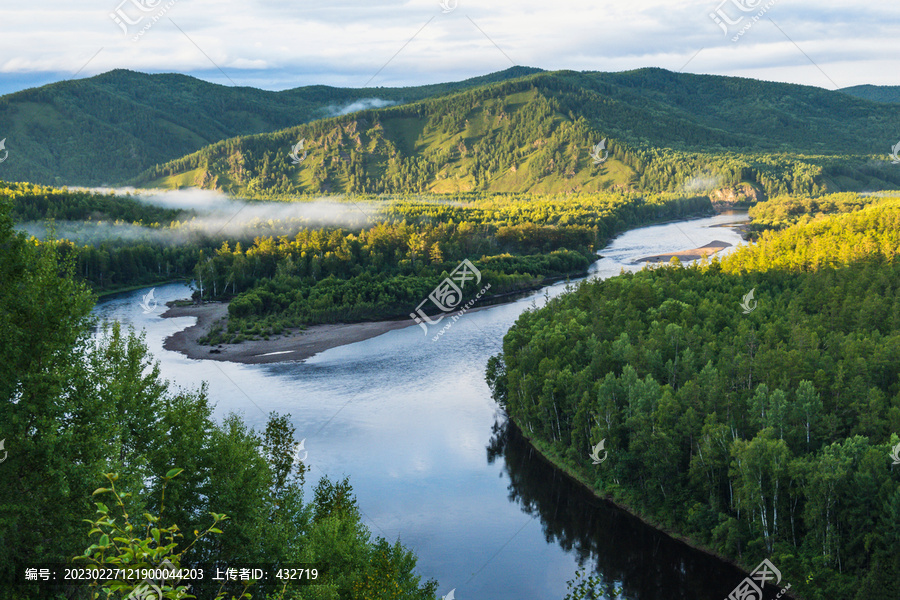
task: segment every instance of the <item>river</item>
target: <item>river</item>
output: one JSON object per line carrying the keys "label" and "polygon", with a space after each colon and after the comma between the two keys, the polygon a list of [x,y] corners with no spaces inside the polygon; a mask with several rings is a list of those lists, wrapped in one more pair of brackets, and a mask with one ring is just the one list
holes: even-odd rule
{"label": "river", "polygon": [[[502,337],[523,311],[565,291],[565,282],[513,302],[466,314],[434,342],[416,325],[324,352],[301,363],[250,365],[190,359],[162,348],[164,338],[194,323],[194,318],[161,319],[160,310],[145,314],[139,304],[143,291],[129,292],[98,304],[94,314],[145,330],[147,344],[159,362],[163,377],[178,386],[195,388],[207,380],[218,418],[236,411],[251,425],[262,430],[269,412],[289,413],[308,454],[307,492],[323,473],[332,478],[349,476],[368,529],[392,542],[398,538],[418,555],[418,573],[440,581],[439,596],[453,589],[458,600],[563,599],[580,563],[625,590],[624,597],[634,600],[722,600],[744,578],[739,571],[658,533],[627,514],[595,498],[560,475],[504,426],[504,415],[492,399],[483,377],[487,359],[501,350]],[[746,219],[746,213],[729,214],[642,228],[623,233],[599,253],[603,256],[591,267],[589,278],[603,278],[642,268],[632,261],[644,256],[699,247],[716,239],[739,245],[740,235],[726,224]],[[187,285],[171,284],[155,288],[159,303],[191,296]]]}

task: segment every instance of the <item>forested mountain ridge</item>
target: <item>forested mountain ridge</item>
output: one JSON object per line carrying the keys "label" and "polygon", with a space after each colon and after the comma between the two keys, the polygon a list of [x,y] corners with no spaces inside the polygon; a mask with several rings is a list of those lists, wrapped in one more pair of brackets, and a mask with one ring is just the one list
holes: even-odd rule
{"label": "forested mountain ridge", "polygon": [[[326,119],[272,133],[228,139],[177,160],[150,169],[135,180],[139,185],[166,187],[202,186],[257,197],[304,193],[396,193],[486,191],[549,193],[618,190],[695,192],[748,183],[768,195],[890,188],[900,186],[900,173],[886,160],[896,131],[900,130],[900,115],[884,109],[884,105],[817,88],[729,77],[680,74],[656,68],[619,73],[543,72],[412,103]],[[605,148],[594,149],[605,138]]]}
{"label": "forested mountain ridge", "polygon": [[119,69],[89,78],[59,82],[0,96],[0,138],[5,138],[10,157],[0,168],[0,179],[59,185],[119,185],[147,168],[197,150],[217,141],[234,136],[277,130],[339,112],[353,102],[369,98],[397,104],[538,72],[539,68],[515,67],[499,72],[458,82],[402,88],[337,88],[318,84],[276,92],[247,87],[236,87],[214,84],[181,74],[148,74]]}
{"label": "forested mountain ridge", "polygon": [[859,85],[840,89],[841,92],[860,98],[877,102],[886,103],[900,103],[900,86]]}
{"label": "forested mountain ridge", "polygon": [[[900,357],[900,305],[895,289],[900,278],[900,197],[870,200],[845,198],[798,202],[810,208],[808,216],[782,230],[766,232],[759,242],[706,265],[662,267],[581,284],[574,292],[550,301],[546,307],[524,313],[504,339],[503,354],[489,361],[487,379],[511,418],[545,454],[598,491],[612,497],[660,525],[749,567],[767,557],[781,570],[793,593],[808,600],[841,597],[857,600],[893,600],[899,597],[897,546],[900,542],[900,473],[892,460],[892,448],[900,447],[900,380],[896,366]],[[592,464],[590,450],[603,439],[609,460]],[[777,221],[794,202],[761,213]],[[844,207],[849,213],[815,215],[822,208]]]}

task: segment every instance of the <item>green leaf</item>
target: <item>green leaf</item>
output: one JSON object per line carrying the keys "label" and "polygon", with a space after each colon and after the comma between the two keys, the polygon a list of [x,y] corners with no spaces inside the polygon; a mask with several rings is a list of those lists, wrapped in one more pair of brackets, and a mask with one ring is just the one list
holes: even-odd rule
{"label": "green leaf", "polygon": [[173,468],[166,473],[165,479],[171,479],[175,477],[184,471],[184,469]]}
{"label": "green leaf", "polygon": [[99,547],[108,547],[110,542],[109,537],[107,534],[103,534],[100,538],[98,544]]}

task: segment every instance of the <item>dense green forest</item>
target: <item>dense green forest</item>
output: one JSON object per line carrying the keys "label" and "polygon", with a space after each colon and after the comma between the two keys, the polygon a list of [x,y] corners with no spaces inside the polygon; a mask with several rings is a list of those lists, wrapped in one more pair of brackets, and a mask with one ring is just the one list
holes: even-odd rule
{"label": "dense green forest", "polygon": [[[596,258],[594,252],[616,233],[640,223],[687,215],[709,209],[708,199],[626,197],[606,194],[563,197],[500,196],[468,199],[467,203],[448,201],[398,200],[384,207],[385,221],[357,232],[339,230],[302,230],[292,238],[257,238],[249,248],[222,246],[212,255],[202,257],[195,272],[204,292],[212,297],[232,298],[227,323],[215,328],[205,341],[209,343],[240,341],[247,336],[277,335],[285,328],[309,324],[405,317],[464,259],[469,259],[482,274],[481,288],[490,285],[490,292],[481,302],[541,285],[548,279],[583,273]],[[480,290],[464,289],[466,301]]]}
{"label": "dense green forest", "polygon": [[157,206],[139,201],[135,197],[64,189],[26,183],[0,182],[0,201],[8,204],[9,217],[19,228],[28,223],[41,225],[52,234],[55,228],[76,223],[76,229],[87,230],[89,243],[63,242],[58,250],[67,255],[74,255],[76,274],[100,294],[137,286],[191,277],[201,249],[214,247],[214,242],[195,236],[193,245],[181,246],[160,241],[153,233],[163,228],[177,227],[194,216],[190,212]]}
{"label": "dense green forest", "polygon": [[[540,73],[407,104],[321,120],[275,132],[227,139],[184,157],[152,168],[134,181],[140,185],[172,188],[196,186],[263,198],[298,193],[402,193],[480,191],[549,193],[618,190],[695,193],[748,183],[764,195],[799,194],[897,188],[900,177],[886,159],[893,142],[883,132],[900,130],[900,117],[876,103],[817,88],[725,77],[679,74],[657,69],[643,69],[624,73]],[[606,160],[596,164],[590,153],[596,144],[606,138]],[[292,147],[303,140],[303,156],[291,156]]]}
{"label": "dense green forest", "polygon": [[[304,490],[308,468],[292,458],[296,445],[288,416],[270,415],[265,431],[253,431],[236,414],[214,422],[211,401],[205,390],[177,390],[163,380],[141,337],[116,325],[94,338],[90,312],[94,301],[87,286],[74,277],[74,259],[57,243],[36,244],[13,231],[8,201],[0,201],[0,344],[0,410],[6,452],[0,498],[0,597],[13,599],[88,598],[86,588],[65,591],[65,597],[37,585],[13,586],[13,572],[31,564],[70,562],[90,547],[107,554],[113,548],[88,530],[96,506],[122,522],[123,516],[103,491],[92,498],[92,493],[105,485],[104,473],[118,473],[115,487],[133,521],[144,521],[143,513],[159,520],[157,527],[176,525],[185,538],[175,540],[182,564],[219,561],[262,564],[315,563],[328,566],[326,584],[289,590],[283,598],[376,598],[389,588],[396,598],[434,599],[435,582],[422,583],[414,573],[415,557],[399,543],[373,538],[362,523],[350,483],[321,478],[312,490]],[[213,521],[212,512],[229,518],[217,525],[222,533],[201,537]],[[162,550],[163,543],[147,526],[147,551]],[[163,503],[162,482],[176,468],[184,471],[167,482]],[[212,591],[196,589],[197,597],[212,597]]]}
{"label": "dense green forest", "polygon": [[885,103],[900,103],[900,86],[859,85],[846,88],[842,88],[838,91],[860,98]]}
{"label": "dense green forest", "polygon": [[[178,74],[149,75],[120,69],[82,80],[61,82],[0,97],[0,124],[12,158],[1,165],[3,179],[53,184],[112,185],[133,181],[169,187],[200,186],[260,197],[292,193],[345,192],[349,193],[491,191],[548,193],[632,188],[647,192],[730,186],[747,181],[770,195],[885,189],[900,186],[896,173],[882,165],[894,141],[883,133],[900,129],[900,117],[866,94],[730,77],[685,74],[650,68],[617,73],[560,71],[517,67],[463,81],[404,88],[340,88],[309,86],[278,92],[216,85]],[[602,139],[608,139],[609,159],[596,166],[588,153]],[[308,157],[294,165],[289,151],[301,139]],[[346,108],[393,105],[339,116]]]}
{"label": "dense green forest", "polygon": [[540,69],[518,67],[462,81],[403,88],[337,88],[315,84],[277,92],[214,84],[181,74],[148,74],[118,69],[94,77],[60,82],[0,96],[0,127],[11,155],[0,173],[2,179],[60,185],[102,185],[121,184],[152,165],[174,159],[228,137],[277,130],[331,115],[356,101],[374,99],[391,103],[407,102],[534,73]]}
{"label": "dense green forest", "polygon": [[[891,600],[900,597],[898,546],[900,542],[900,470],[890,459],[891,448],[900,442],[900,297],[896,291],[900,275],[900,198],[840,198],[785,200],[755,207],[755,213],[777,225],[796,224],[763,233],[757,244],[740,248],[723,259],[689,267],[670,265],[583,284],[540,309],[525,312],[504,339],[503,353],[488,362],[487,379],[510,417],[543,452],[601,494],[612,497],[652,521],[750,568],[766,556],[776,564],[795,593],[808,600],[841,597],[862,600]],[[609,459],[595,465],[588,454],[603,439]]]}
{"label": "dense green forest", "polygon": [[183,211],[155,206],[151,204],[141,203],[130,197],[111,193],[104,194],[88,191],[60,189],[47,186],[24,183],[12,183],[0,181],[0,197],[12,200],[10,216],[16,223],[32,221],[57,220],[72,220],[122,222],[151,225],[170,222],[177,219]]}
{"label": "dense green forest", "polygon": [[[673,194],[645,197],[635,194],[588,194],[559,196],[460,194],[447,197],[354,197],[341,199],[345,206],[369,219],[355,228],[272,221],[246,230],[241,236],[180,234],[192,231],[193,216],[143,203],[132,197],[74,192],[24,184],[0,184],[0,196],[9,198],[16,221],[53,217],[79,220],[82,224],[112,224],[95,243],[59,242],[60,251],[72,257],[76,274],[99,293],[179,278],[195,280],[197,301],[231,300],[228,322],[218,325],[204,341],[208,343],[239,342],[248,337],[264,337],[309,324],[405,317],[464,259],[471,260],[491,287],[482,303],[541,285],[548,280],[583,273],[596,258],[595,251],[617,233],[639,224],[708,212],[711,204],[706,196],[682,197]],[[117,240],[116,233],[124,228],[129,234]],[[285,234],[267,233],[284,225]],[[172,238],[155,238],[154,234],[172,234]],[[468,299],[480,290],[465,290]]]}
{"label": "dense green forest", "polygon": [[[436,583],[415,575],[415,555],[401,544],[374,537],[362,523],[350,481],[323,478],[307,487],[308,468],[291,457],[297,446],[288,416],[272,413],[264,431],[254,431],[236,414],[216,422],[206,389],[181,390],[164,381],[141,336],[116,326],[97,332],[89,314],[97,295],[176,280],[194,281],[194,301],[229,301],[228,314],[200,343],[235,343],[317,324],[407,317],[465,259],[480,271],[480,286],[465,289],[460,305],[488,286],[483,305],[586,271],[604,245],[627,228],[712,212],[713,204],[750,204],[752,246],[686,268],[676,263],[580,285],[520,317],[485,373],[493,393],[516,427],[557,465],[650,521],[749,568],[767,556],[803,599],[895,600],[900,597],[900,470],[889,454],[900,442],[900,194],[865,191],[900,189],[900,170],[887,159],[900,118],[883,103],[896,101],[896,88],[863,86],[841,90],[649,69],[615,73],[556,71],[516,67],[481,78],[412,88],[344,89],[314,85],[278,92],[215,85],[176,74],[148,75],[122,70],[0,97],[0,124],[10,156],[0,167],[0,413],[7,456],[0,466],[0,598],[91,598],[86,591],[12,587],[12,572],[26,564],[71,561],[105,564],[142,545],[180,562],[315,563],[329,565],[326,585],[289,591],[285,599],[435,598]],[[170,189],[199,188],[227,193],[214,208],[176,209],[134,195],[59,188],[43,184],[129,184]],[[324,199],[354,218],[245,217],[243,210],[312,206]],[[129,529],[128,551],[108,542],[128,518],[147,523],[146,539]],[[593,465],[589,452],[603,439],[609,460]],[[185,535],[165,552],[158,531]],[[217,221],[209,215],[225,206],[236,211]]]}
{"label": "dense green forest", "polygon": [[879,192],[862,194],[848,193],[828,194],[816,197],[796,196],[780,196],[749,207],[749,215],[752,219],[749,228],[755,235],[764,231],[780,229],[796,223],[808,223],[825,215],[847,213],[862,209],[875,204],[883,203],[884,199],[897,195],[891,192]]}

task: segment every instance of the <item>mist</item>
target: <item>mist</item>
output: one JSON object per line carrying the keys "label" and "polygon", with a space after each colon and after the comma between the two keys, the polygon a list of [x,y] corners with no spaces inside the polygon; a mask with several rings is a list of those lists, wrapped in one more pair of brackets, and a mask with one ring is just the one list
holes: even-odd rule
{"label": "mist", "polygon": [[381,108],[398,104],[398,102],[389,100],[385,100],[377,98],[364,98],[340,107],[333,105],[328,106],[323,109],[331,117],[344,115],[362,110]]}
{"label": "mist", "polygon": [[725,185],[725,179],[721,176],[715,175],[708,172],[700,172],[685,180],[681,187],[682,192],[689,193],[700,193],[709,192],[722,187]]}
{"label": "mist", "polygon": [[[204,238],[240,240],[261,236],[293,236],[302,228],[339,227],[351,229],[364,227],[373,223],[379,218],[380,208],[377,204],[353,201],[341,201],[342,197],[328,197],[311,201],[279,202],[246,201],[216,191],[195,189],[179,190],[137,190],[133,188],[91,188],[90,191],[128,196],[142,203],[182,211],[176,222],[158,228],[102,221],[55,221],[52,226],[54,237],[82,244],[96,244],[107,241],[137,242],[141,241],[177,245]],[[48,225],[44,222],[28,222],[19,224],[17,228],[43,240],[48,236]]]}

